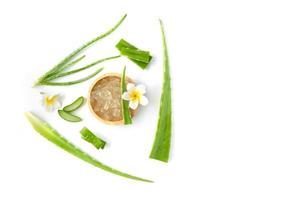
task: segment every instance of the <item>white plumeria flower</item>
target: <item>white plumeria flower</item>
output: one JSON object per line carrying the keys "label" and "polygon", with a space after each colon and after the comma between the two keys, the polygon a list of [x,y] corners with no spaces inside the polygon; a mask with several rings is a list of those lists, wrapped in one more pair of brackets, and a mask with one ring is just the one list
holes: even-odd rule
{"label": "white plumeria flower", "polygon": [[144,85],[139,85],[135,86],[134,84],[130,83],[128,83],[127,86],[127,91],[122,94],[122,99],[129,101],[129,107],[134,110],[138,107],[139,103],[140,104],[144,106],[148,104],[148,99],[143,95],[146,93],[146,89]]}
{"label": "white plumeria flower", "polygon": [[56,94],[57,95],[49,95],[44,93],[40,93],[42,94],[42,98],[41,102],[42,104],[49,113],[49,111],[51,112],[61,107],[62,103],[62,99],[60,95]]}

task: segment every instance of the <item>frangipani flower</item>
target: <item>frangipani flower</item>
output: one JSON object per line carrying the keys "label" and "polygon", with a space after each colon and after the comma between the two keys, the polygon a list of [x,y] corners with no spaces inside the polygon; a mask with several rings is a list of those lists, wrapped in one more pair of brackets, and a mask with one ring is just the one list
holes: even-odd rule
{"label": "frangipani flower", "polygon": [[42,94],[42,104],[45,108],[47,111],[51,111],[51,112],[61,107],[62,103],[61,102],[62,99],[60,95],[56,94],[57,95],[49,95],[44,93],[40,93]]}
{"label": "frangipani flower", "polygon": [[129,107],[134,110],[138,107],[139,103],[140,104],[144,106],[148,104],[148,99],[143,95],[146,93],[146,89],[144,85],[139,85],[135,86],[134,84],[130,83],[128,83],[127,86],[127,91],[122,94],[122,99],[129,101]]}

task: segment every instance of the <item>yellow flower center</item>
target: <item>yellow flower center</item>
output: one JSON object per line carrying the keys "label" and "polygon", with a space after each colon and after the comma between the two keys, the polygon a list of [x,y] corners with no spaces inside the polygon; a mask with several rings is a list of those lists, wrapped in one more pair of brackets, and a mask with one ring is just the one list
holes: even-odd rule
{"label": "yellow flower center", "polygon": [[136,102],[134,101],[140,101],[141,97],[142,96],[140,92],[136,90],[133,90],[130,94],[130,101]]}
{"label": "yellow flower center", "polygon": [[57,98],[56,96],[50,97],[47,96],[45,99],[45,101],[46,105],[50,105],[50,106],[54,104],[56,102]]}

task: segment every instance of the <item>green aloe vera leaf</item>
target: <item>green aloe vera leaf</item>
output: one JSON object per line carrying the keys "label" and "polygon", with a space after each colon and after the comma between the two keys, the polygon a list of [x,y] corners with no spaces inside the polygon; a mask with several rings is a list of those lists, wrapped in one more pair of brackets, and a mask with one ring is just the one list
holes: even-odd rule
{"label": "green aloe vera leaf", "polygon": [[171,93],[170,69],[169,62],[168,53],[165,35],[163,24],[161,20],[160,20],[163,48],[163,69],[164,73],[163,80],[162,94],[161,95],[159,115],[158,120],[156,134],[155,138],[150,155],[150,158],[158,160],[165,162],[168,162],[169,158],[171,140],[172,120],[172,116]]}
{"label": "green aloe vera leaf", "polygon": [[61,118],[67,121],[72,122],[79,122],[83,120],[79,117],[72,114],[68,112],[66,112],[62,110],[58,110],[58,113]]}
{"label": "green aloe vera leaf", "polygon": [[62,73],[59,73],[50,77],[45,79],[45,81],[49,81],[59,78],[77,73],[90,68],[100,63],[110,60],[115,59],[121,57],[119,54],[118,56],[106,57],[108,58],[101,59],[91,63],[81,68],[66,72]]}
{"label": "green aloe vera leaf", "polygon": [[117,29],[125,19],[127,15],[126,13],[118,22],[115,26],[103,34],[102,34],[95,38],[82,45],[82,46],[75,50],[70,54],[62,60],[50,70],[47,72],[36,81],[35,85],[43,85],[43,82],[45,78],[48,78],[54,75],[63,68],[64,68],[66,64],[70,62],[70,61],[84,50],[96,42],[109,35]]}
{"label": "green aloe vera leaf", "polygon": [[53,82],[45,81],[41,83],[42,85],[57,86],[67,86],[77,84],[88,80],[92,78],[102,71],[104,69],[102,68],[99,69],[93,73],[85,77],[74,81],[64,82]]}
{"label": "green aloe vera leaf", "polygon": [[144,51],[135,49],[127,48],[122,48],[121,50],[121,54],[124,56],[126,56],[131,59],[133,59],[138,61],[143,62],[148,64],[150,61],[151,57],[149,52],[148,51]]}
{"label": "green aloe vera leaf", "polygon": [[[78,63],[87,56],[83,55],[81,56],[77,59],[75,59],[75,60],[71,62],[66,64],[65,66],[58,70],[57,70],[56,74],[58,74],[68,68],[73,66]],[[50,75],[49,77],[51,77]]]}
{"label": "green aloe vera leaf", "polygon": [[82,106],[84,102],[84,97],[82,96],[78,98],[75,100],[75,101],[68,105],[63,108],[63,111],[68,112],[72,112],[76,110]]}
{"label": "green aloe vera leaf", "polygon": [[[128,42],[123,39],[122,39],[117,43],[116,47],[121,53],[121,51],[123,48],[127,48],[135,50],[138,50],[138,48]],[[138,60],[133,59],[128,57],[129,61],[130,60],[140,67],[140,68],[145,69],[146,69],[146,68],[150,62],[152,58],[151,54],[149,60],[149,62],[148,63],[142,62]]]}
{"label": "green aloe vera leaf", "polygon": [[26,112],[25,115],[28,120],[36,131],[41,135],[54,144],[58,146],[64,150],[68,152],[74,156],[88,163],[113,174],[118,175],[123,177],[140,181],[149,182],[153,182],[153,181],[135,176],[122,172],[100,162],[70,142],[61,135],[47,123],[36,116],[30,112]]}
{"label": "green aloe vera leaf", "polygon": [[[131,113],[130,115],[129,101],[127,101],[123,99],[121,99],[121,103],[122,111],[123,121],[125,125],[132,124]],[[122,95],[125,91],[126,93],[126,67],[124,67],[121,78],[121,93]]]}
{"label": "green aloe vera leaf", "polygon": [[106,142],[92,133],[88,128],[84,127],[83,127],[80,132],[82,137],[82,139],[83,139],[88,142],[95,146],[98,149],[104,149],[104,148],[106,144]]}

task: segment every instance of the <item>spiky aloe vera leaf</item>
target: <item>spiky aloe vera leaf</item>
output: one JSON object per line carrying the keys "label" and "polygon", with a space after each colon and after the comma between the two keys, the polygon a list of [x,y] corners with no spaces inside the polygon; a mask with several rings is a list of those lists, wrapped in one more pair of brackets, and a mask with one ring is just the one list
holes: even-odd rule
{"label": "spiky aloe vera leaf", "polygon": [[161,31],[162,35],[163,51],[163,69],[164,73],[163,80],[162,94],[161,95],[159,115],[158,120],[155,139],[152,148],[150,155],[150,158],[158,160],[165,162],[168,162],[169,158],[170,148],[171,142],[172,120],[172,114],[171,93],[171,89],[170,70],[168,54],[167,46],[165,36],[163,24],[161,20],[160,21]]}
{"label": "spiky aloe vera leaf", "polygon": [[113,174],[123,177],[135,180],[147,182],[153,182],[153,181],[135,176],[122,172],[102,163],[91,156],[77,147],[66,139],[61,135],[47,123],[39,118],[37,116],[30,112],[26,112],[25,115],[28,120],[36,131],[41,135],[54,144],[78,158],[88,163]]}

